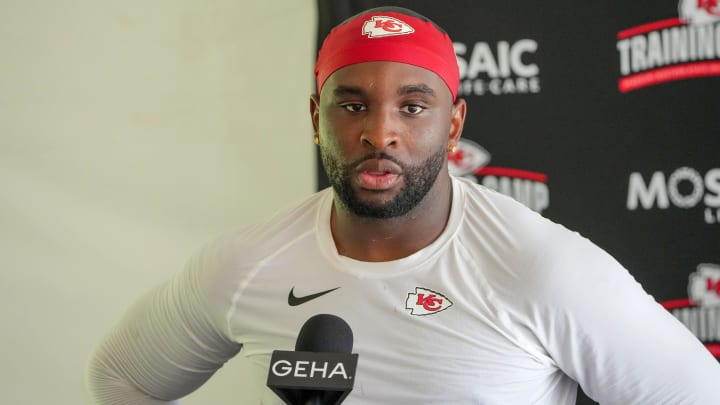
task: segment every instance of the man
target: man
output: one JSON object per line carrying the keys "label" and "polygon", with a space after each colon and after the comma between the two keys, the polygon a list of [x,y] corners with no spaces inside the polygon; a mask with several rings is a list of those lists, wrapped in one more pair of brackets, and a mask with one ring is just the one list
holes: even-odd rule
{"label": "man", "polygon": [[[354,389],[345,404],[574,404],[578,382],[600,404],[720,404],[714,385],[720,378],[720,367],[693,335],[652,299],[614,259],[579,235],[549,221],[507,197],[448,174],[447,152],[453,150],[460,137],[466,112],[465,102],[457,97],[458,69],[451,41],[445,33],[426,18],[404,9],[380,8],[363,12],[333,29],[319,52],[316,72],[319,93],[311,98],[310,109],[317,143],[332,186],[262,224],[220,238],[196,255],[177,277],[138,303],[97,351],[87,372],[92,395],[98,404],[166,404],[189,393],[205,382],[223,363],[238,354],[251,364],[251,378],[263,382],[272,350],[291,350],[303,321],[318,313],[336,314],[352,325],[359,360]],[[264,385],[253,392],[238,392],[238,404],[281,403]]]}

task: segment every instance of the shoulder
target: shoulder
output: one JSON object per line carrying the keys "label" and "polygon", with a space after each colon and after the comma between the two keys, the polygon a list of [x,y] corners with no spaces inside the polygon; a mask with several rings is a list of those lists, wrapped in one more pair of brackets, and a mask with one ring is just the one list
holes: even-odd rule
{"label": "shoulder", "polygon": [[260,261],[268,255],[278,251],[298,238],[313,234],[324,202],[332,198],[332,191],[327,189],[316,193],[296,204],[286,207],[268,218],[262,219],[241,228],[224,233],[202,247],[195,256],[200,259],[223,265],[243,263],[247,265]]}
{"label": "shoulder", "polygon": [[469,221],[473,225],[480,224],[484,227],[494,225],[498,228],[504,228],[508,231],[515,230],[521,231],[518,236],[532,237],[538,232],[546,231],[557,225],[513,198],[484,186],[463,178],[454,178],[460,195],[463,200],[465,220]]}
{"label": "shoulder", "polygon": [[[192,308],[191,312],[205,313],[217,325],[226,325],[226,317],[233,304],[236,295],[259,271],[266,259],[305,235],[312,235],[323,199],[331,197],[327,190],[315,194],[297,204],[280,211],[271,217],[239,229],[224,233],[197,249],[190,257],[183,270],[177,273],[168,285],[167,296],[182,297],[182,302]],[[223,329],[227,333],[226,326],[219,326]]]}
{"label": "shoulder", "polygon": [[563,298],[558,290],[564,287],[575,288],[615,277],[626,278],[628,273],[611,255],[582,235],[533,211],[510,197],[465,180],[460,180],[464,196],[463,230],[458,237],[464,238],[463,243],[472,249],[487,252],[496,257],[495,266],[487,275],[493,287],[503,290],[515,300],[519,297],[526,299],[555,300]]}
{"label": "shoulder", "polygon": [[576,233],[546,218],[510,197],[483,186],[464,179],[457,179],[459,196],[462,200],[462,225],[459,237],[474,250],[483,251],[490,251],[507,259],[502,264],[515,267],[514,272],[530,268],[537,257],[551,249],[564,249],[563,244],[554,242],[560,240],[576,240],[580,238]]}
{"label": "shoulder", "polygon": [[304,237],[313,237],[323,201],[328,198],[332,198],[330,190],[324,190],[313,195],[297,204],[282,210],[269,218],[220,235],[199,248],[191,255],[183,271],[175,278],[183,285],[191,285],[210,296],[223,300],[219,305],[227,305],[228,297],[232,295],[240,285],[252,278],[266,259],[282,251]]}

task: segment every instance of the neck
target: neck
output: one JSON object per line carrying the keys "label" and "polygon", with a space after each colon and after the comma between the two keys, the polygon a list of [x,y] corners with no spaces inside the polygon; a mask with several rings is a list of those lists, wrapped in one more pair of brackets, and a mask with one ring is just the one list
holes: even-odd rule
{"label": "neck", "polygon": [[406,214],[394,218],[382,219],[359,217],[349,212],[335,199],[331,215],[331,228],[334,241],[339,254],[361,261],[376,262],[395,260],[408,256],[431,244],[444,230],[450,214],[452,199],[452,186],[449,176],[439,176],[435,184],[419,204]]}

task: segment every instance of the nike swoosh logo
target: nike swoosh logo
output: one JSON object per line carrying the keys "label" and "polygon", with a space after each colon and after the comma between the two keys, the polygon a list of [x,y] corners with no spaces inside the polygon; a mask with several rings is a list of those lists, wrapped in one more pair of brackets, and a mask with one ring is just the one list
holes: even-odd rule
{"label": "nike swoosh logo", "polygon": [[294,295],[294,286],[289,293],[288,298],[288,304],[291,306],[297,306],[319,297],[329,293],[336,290],[341,287],[338,287],[306,296],[298,297]]}

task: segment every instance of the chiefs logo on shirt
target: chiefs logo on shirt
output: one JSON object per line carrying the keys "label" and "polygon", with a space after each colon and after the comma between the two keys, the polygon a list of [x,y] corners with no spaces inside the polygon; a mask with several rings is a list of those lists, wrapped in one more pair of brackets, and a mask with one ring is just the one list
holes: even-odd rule
{"label": "chiefs logo on shirt", "polygon": [[406,300],[406,309],[411,310],[410,314],[420,316],[433,314],[446,309],[453,305],[452,301],[440,293],[425,288],[417,287],[415,289],[415,293],[409,293]]}

